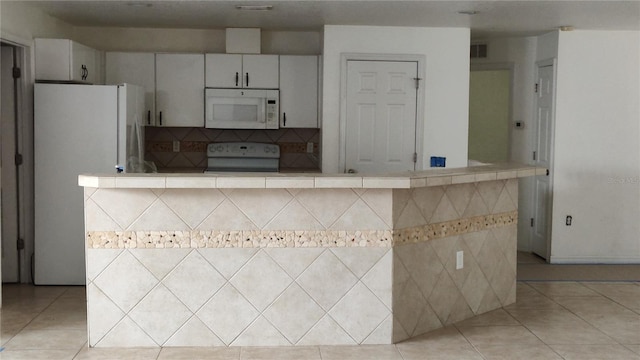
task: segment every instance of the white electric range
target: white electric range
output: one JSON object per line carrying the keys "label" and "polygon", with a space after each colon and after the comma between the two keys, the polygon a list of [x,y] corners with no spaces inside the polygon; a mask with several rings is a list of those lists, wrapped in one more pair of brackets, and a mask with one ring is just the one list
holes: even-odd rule
{"label": "white electric range", "polygon": [[223,143],[210,143],[207,148],[207,168],[203,173],[236,172],[278,172],[279,167],[280,149],[278,145],[266,143],[244,142],[227,142]]}

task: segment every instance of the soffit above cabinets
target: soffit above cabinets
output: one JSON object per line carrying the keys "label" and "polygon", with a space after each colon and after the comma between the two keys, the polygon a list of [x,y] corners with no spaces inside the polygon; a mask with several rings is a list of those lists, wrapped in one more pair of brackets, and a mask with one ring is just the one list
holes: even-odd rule
{"label": "soffit above cabinets", "polygon": [[53,16],[77,26],[211,29],[221,29],[229,27],[258,27],[264,30],[319,31],[325,25],[361,25],[471,28],[473,37],[526,36],[537,35],[569,25],[582,30],[640,30],[638,15],[640,11],[640,1],[472,1],[396,0],[304,0],[254,1],[259,5],[271,5],[273,9],[265,11],[237,10],[236,5],[247,5],[246,1],[207,0],[199,1],[156,0],[140,1],[45,1],[28,1],[29,6],[34,6]]}

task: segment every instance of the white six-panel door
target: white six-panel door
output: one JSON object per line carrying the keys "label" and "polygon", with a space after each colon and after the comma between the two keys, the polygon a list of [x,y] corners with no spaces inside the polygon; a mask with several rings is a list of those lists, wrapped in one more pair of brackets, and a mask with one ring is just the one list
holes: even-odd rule
{"label": "white six-panel door", "polygon": [[345,172],[376,173],[397,172],[415,169],[416,135],[416,80],[418,72],[418,63],[410,61],[347,61],[347,72],[345,158]]}

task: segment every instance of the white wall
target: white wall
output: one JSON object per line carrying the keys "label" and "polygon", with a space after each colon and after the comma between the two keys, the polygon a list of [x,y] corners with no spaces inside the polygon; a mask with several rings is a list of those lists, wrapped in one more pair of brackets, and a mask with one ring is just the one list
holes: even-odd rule
{"label": "white wall", "polygon": [[12,1],[0,1],[0,36],[2,39],[29,46],[33,43],[33,38],[38,37],[58,37],[65,38],[70,36],[73,32],[73,27],[67,23],[48,15],[43,12],[28,5],[28,2]]}
{"label": "white wall", "polygon": [[[640,31],[574,31],[559,33],[555,138],[554,195],[551,261],[557,263],[588,262],[640,262]],[[573,226],[565,226],[565,215],[573,215]]]}
{"label": "white wall", "polygon": [[509,114],[511,98],[510,90],[511,84],[511,75],[509,70],[483,70],[481,71],[471,71],[470,76],[469,117],[468,155],[469,159],[492,163],[503,163],[509,161],[509,152],[511,120]]}
{"label": "white wall", "polygon": [[340,91],[341,53],[398,54],[424,55],[426,59],[425,78],[423,82],[425,89],[425,105],[424,120],[424,167],[428,167],[430,156],[446,156],[448,167],[466,167],[467,159],[469,73],[469,53],[470,29],[453,28],[378,27],[373,26],[324,26],[324,50],[322,118],[322,172],[329,173],[341,172],[339,166],[340,110]]}
{"label": "white wall", "polygon": [[559,38],[559,31],[555,31],[539,36],[537,39],[535,61],[542,61],[557,58],[558,54]]}
{"label": "white wall", "polygon": [[[135,28],[89,27],[76,27],[74,33],[74,40],[84,44],[101,50],[112,51],[167,52],[225,53],[225,30],[185,29]],[[299,31],[261,31],[261,52],[267,54],[320,54],[321,50],[320,42],[321,32]]]}

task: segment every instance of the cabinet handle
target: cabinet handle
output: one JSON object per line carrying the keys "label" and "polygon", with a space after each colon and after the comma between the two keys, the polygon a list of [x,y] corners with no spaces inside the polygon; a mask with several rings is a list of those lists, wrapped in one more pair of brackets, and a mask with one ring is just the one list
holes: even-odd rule
{"label": "cabinet handle", "polygon": [[81,67],[81,78],[82,80],[86,80],[87,76],[87,70],[86,65],[82,64]]}
{"label": "cabinet handle", "polygon": [[160,126],[164,125],[162,123],[162,111],[160,111],[159,114],[159,122]]}
{"label": "cabinet handle", "polygon": [[147,119],[148,125],[151,125],[151,120],[150,118],[151,114],[150,110],[148,110]]}
{"label": "cabinet handle", "polygon": [[286,127],[286,113],[283,113],[283,127]]}
{"label": "cabinet handle", "polygon": [[88,77],[88,69],[86,65],[85,66],[85,81]]}
{"label": "cabinet handle", "polygon": [[239,78],[239,74],[237,71],[235,74],[235,84],[236,88],[238,86]]}
{"label": "cabinet handle", "polygon": [[249,75],[250,74],[246,73],[246,85],[248,88],[249,84]]}

